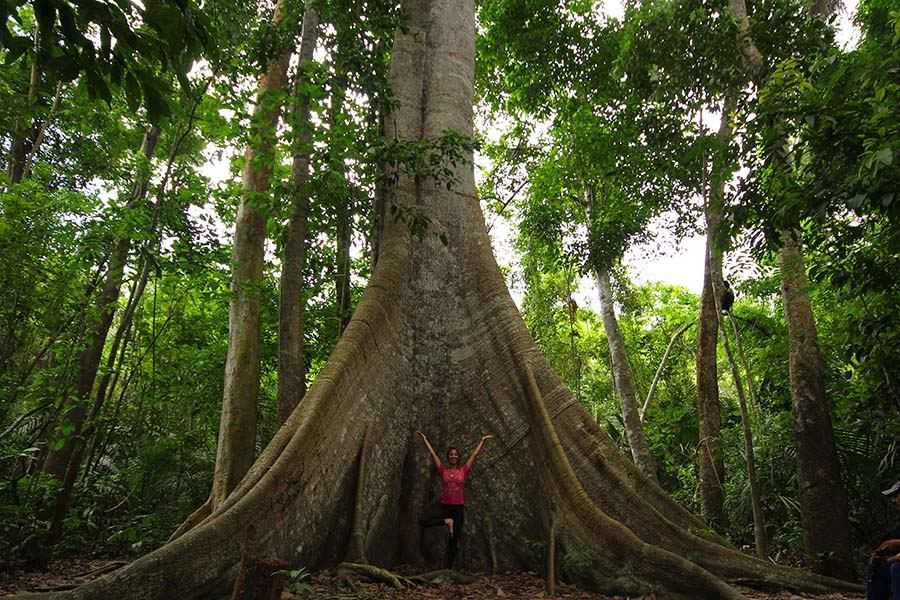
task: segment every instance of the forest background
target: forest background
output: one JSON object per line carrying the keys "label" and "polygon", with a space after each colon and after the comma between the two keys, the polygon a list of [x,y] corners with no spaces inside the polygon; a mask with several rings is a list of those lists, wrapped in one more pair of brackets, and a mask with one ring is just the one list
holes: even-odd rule
{"label": "forest background", "polygon": [[[266,174],[251,200],[265,216],[266,250],[259,289],[261,320],[258,455],[284,418],[279,350],[284,260],[298,188],[305,194],[305,241],[300,276],[303,345],[300,394],[326,363],[377,261],[380,230],[387,219],[404,221],[417,237],[444,236],[426,214],[394,203],[389,189],[398,172],[424,174],[451,188],[450,164],[474,143],[482,171],[478,192],[489,223],[507,222],[518,256],[507,261],[506,273],[530,332],[555,369],[613,439],[642,466],[625,388],[637,399],[650,472],[670,494],[742,548],[757,546],[751,496],[759,498],[766,556],[793,564],[823,559],[805,553],[782,281],[784,233],[802,246],[851,536],[857,559],[892,518],[879,492],[896,478],[900,429],[900,233],[897,194],[900,143],[900,8],[890,0],[862,0],[855,15],[860,40],[848,49],[834,43],[833,16],[823,20],[794,0],[764,0],[748,5],[747,28],[721,3],[697,0],[627,3],[621,20],[586,1],[480,1],[476,99],[481,131],[473,141],[451,134],[417,146],[392,143],[383,135],[391,104],[386,78],[394,30],[405,16],[392,2],[314,3],[319,21],[314,54],[290,61],[284,77],[259,104],[284,107],[270,134],[253,117],[258,77],[299,43],[304,5],[261,2],[115,2],[37,0],[4,4],[0,80],[0,147],[7,171],[0,181],[0,558],[6,565],[45,561],[52,554],[140,555],[159,545],[207,498],[215,469],[228,341],[233,230],[251,166]],[[721,411],[720,507],[709,507],[701,460],[710,447],[698,421],[701,370],[701,296],[674,284],[636,282],[621,260],[629,248],[663,246],[699,232],[708,236],[707,257],[726,252],[726,274],[738,296],[719,328],[731,335],[739,384],[723,345],[714,350],[712,371]],[[747,57],[731,51],[736,32],[749,32],[763,56],[765,77],[748,76]],[[583,278],[598,282],[598,308],[575,301]],[[751,495],[744,424],[752,431],[756,481]],[[229,164],[231,177],[209,179],[212,163]],[[707,263],[711,292],[720,297],[723,286]],[[747,419],[739,406],[746,387]]]}

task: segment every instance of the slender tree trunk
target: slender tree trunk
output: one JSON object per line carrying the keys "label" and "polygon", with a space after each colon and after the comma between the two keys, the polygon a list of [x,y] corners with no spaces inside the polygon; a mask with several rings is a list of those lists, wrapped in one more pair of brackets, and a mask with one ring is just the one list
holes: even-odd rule
{"label": "slender tree trunk", "polygon": [[567,312],[569,324],[569,332],[570,350],[573,372],[574,391],[576,399],[581,400],[581,361],[577,351],[576,342],[577,335],[575,327],[577,312],[577,305],[572,296],[571,286],[574,275],[574,269],[568,265],[565,267],[566,289]]}
{"label": "slender tree trunk", "polygon": [[[843,487],[830,413],[825,393],[824,379],[814,320],[808,294],[808,283],[801,246],[793,232],[783,231],[779,260],[782,272],[782,294],[790,340],[789,361],[797,453],[797,464],[804,546],[808,559],[816,571],[852,580],[855,576],[851,554],[847,500]],[[729,5],[732,16],[738,24],[738,44],[748,74],[758,80],[763,77],[764,58],[751,35],[744,0],[730,0]],[[809,14],[825,19],[831,12],[830,3],[815,0],[809,4]],[[773,154],[780,164],[786,159],[777,149]]]}
{"label": "slender tree trunk", "polygon": [[339,328],[339,335],[343,333],[351,318],[350,308],[351,304],[350,265],[350,252],[352,228],[352,214],[351,207],[346,204],[338,208],[337,225],[337,258],[335,282],[336,292],[336,304]]}
{"label": "slender tree trunk", "polygon": [[[55,429],[43,467],[44,472],[63,480],[76,446],[82,443],[81,434],[88,412],[88,406],[109,330],[115,313],[115,305],[118,300],[131,245],[131,237],[121,237],[116,240],[100,295],[94,308],[94,321],[90,328],[86,346],[79,356],[76,380],[76,397],[73,403],[66,407],[61,421]],[[146,197],[150,174],[140,176],[134,185],[127,207],[129,211],[138,210]],[[149,128],[144,137],[141,152],[149,161],[152,157],[160,134],[160,128],[154,125]]]}
{"label": "slender tree trunk", "polygon": [[612,373],[620,404],[627,437],[634,461],[639,470],[649,479],[656,482],[655,465],[644,433],[625,349],[624,341],[615,316],[608,271],[599,267],[595,273],[599,294],[603,324],[610,350]]}
{"label": "slender tree trunk", "polygon": [[850,580],[855,579],[850,541],[847,500],[841,478],[841,470],[835,442],[830,410],[827,400],[816,328],[809,298],[807,277],[800,242],[788,233],[784,233],[779,258],[782,275],[781,288],[790,340],[789,362],[795,434],[797,446],[797,470],[805,551],[815,570]]}
{"label": "slender tree trunk", "polygon": [[[635,464],[643,475],[655,483],[657,482],[654,462],[643,429],[634,388],[633,375],[627,357],[624,341],[615,314],[609,275],[609,266],[605,264],[596,264],[594,269],[599,295],[603,325],[610,351],[611,368],[615,387],[620,403],[626,434]],[[585,195],[585,205],[589,216],[600,207],[596,201],[594,188],[589,185]]]}
{"label": "slender tree trunk", "polygon": [[691,327],[696,323],[696,319],[678,329],[671,337],[652,381],[645,400],[640,412],[640,417],[642,422],[648,407],[653,397],[659,380],[668,358],[674,345],[681,336]]}
{"label": "slender tree trunk", "polygon": [[[232,257],[232,274],[228,345],[225,368],[223,400],[215,468],[210,499],[212,506],[219,506],[237,485],[253,463],[255,452],[260,370],[260,317],[265,235],[269,199],[267,193],[270,188],[276,130],[281,110],[281,94],[285,89],[287,69],[292,51],[287,49],[272,57],[257,86],[257,100],[252,117],[251,143],[245,151],[242,178],[242,196],[236,219]],[[285,0],[278,0],[273,18],[275,27],[284,26],[289,8]]]}
{"label": "slender tree trunk", "polygon": [[739,357],[747,377],[747,387],[751,406],[753,409],[753,420],[756,421],[758,417],[759,405],[756,395],[754,378],[752,373],[751,366],[744,350],[741,335],[735,319],[733,313],[729,311],[730,320],[735,339]]}
{"label": "slender tree trunk", "polygon": [[[696,374],[700,443],[700,488],[702,512],[707,521],[716,528],[724,526],[726,519],[724,508],[724,484],[726,475],[720,437],[722,425],[718,383],[717,346],[719,324],[716,291],[724,288],[722,273],[722,254],[718,239],[723,207],[725,178],[721,160],[715,159],[713,165],[705,211],[707,229],[704,280],[698,322],[696,362]],[[728,115],[732,106],[727,99],[723,104],[720,126],[717,136],[720,146],[725,147],[731,139],[732,132]]]}
{"label": "slender tree trunk", "polygon": [[755,467],[755,461],[752,432],[742,378],[730,346],[720,300],[723,289],[715,288],[714,293],[718,318],[718,326],[721,336],[724,350],[730,366],[735,387],[737,392],[741,414],[744,443],[744,448],[750,492],[754,529],[755,549],[758,557],[764,559],[767,554],[767,546],[762,509]]}
{"label": "slender tree trunk", "polygon": [[291,176],[291,188],[293,212],[287,226],[280,281],[278,390],[278,425],[283,424],[302,398],[306,390],[306,371],[304,347],[304,321],[305,298],[304,276],[306,261],[309,206],[309,194],[307,188],[311,148],[310,97],[300,92],[306,79],[305,70],[312,59],[317,41],[318,12],[308,4],[304,14],[299,60],[294,86],[293,98],[295,103],[292,127],[294,132],[294,146]]}
{"label": "slender tree trunk", "polygon": [[[350,250],[352,230],[353,202],[352,183],[347,180],[344,171],[342,152],[330,149],[327,160],[334,177],[339,180],[334,183],[343,186],[342,194],[335,194],[335,237],[336,241],[335,282],[335,304],[338,326],[338,336],[342,334],[350,319],[351,292],[350,279]],[[329,128],[339,128],[346,97],[346,77],[340,73],[335,79],[333,86],[329,119]]]}
{"label": "slender tree trunk", "polygon": [[31,66],[28,88],[25,101],[24,115],[17,116],[14,124],[10,157],[7,167],[7,173],[12,183],[18,183],[22,181],[25,175],[26,161],[30,151],[32,143],[28,138],[33,128],[33,118],[32,111],[41,77],[41,73],[37,58],[41,41],[41,34],[39,25],[35,24],[33,40],[34,59]]}
{"label": "slender tree trunk", "polygon": [[[459,183],[452,191],[407,176],[399,179],[394,195],[403,207],[418,204],[449,237],[447,247],[432,237],[418,243],[403,224],[388,223],[377,269],[347,329],[310,391],[229,498],[193,530],[124,568],[56,597],[85,600],[125,597],[134,600],[212,597],[229,588],[251,527],[263,553],[309,568],[332,566],[346,557],[356,515],[367,514],[364,553],[377,566],[391,566],[428,548],[444,547],[445,539],[419,537],[418,516],[435,492],[431,463],[412,432],[424,426],[441,446],[490,432],[497,436],[482,454],[465,491],[474,522],[463,559],[466,568],[534,569],[537,562],[522,540],[544,538],[548,503],[558,510],[556,545],[561,556],[576,550],[588,558],[576,567],[562,563],[559,576],[611,594],[686,600],[743,599],[727,582],[821,592],[836,589],[860,591],[858,586],[774,565],[745,555],[705,532],[702,522],[672,501],[622,454],[574,398],[535,347],[505,285],[494,258],[477,198],[471,156],[454,171]],[[475,8],[472,1],[407,0],[402,8],[408,17],[396,36],[390,76],[396,104],[391,133],[403,141],[435,140],[449,127],[464,136],[473,135]],[[367,445],[378,459],[366,463],[364,477],[359,477],[359,452]]]}
{"label": "slender tree trunk", "polygon": [[[374,271],[377,264],[384,233],[384,226],[388,202],[387,193],[384,177],[386,170],[383,161],[379,157],[375,166],[376,172],[375,193],[373,207],[373,229],[371,241],[371,270]],[[380,101],[374,110],[379,133],[382,138],[386,136],[384,116]]]}
{"label": "slender tree trunk", "polygon": [[700,490],[702,513],[706,520],[717,529],[725,524],[724,503],[724,481],[725,477],[724,460],[720,442],[721,418],[718,383],[717,356],[718,326],[713,278],[721,279],[721,264],[714,243],[719,216],[707,209],[706,254],[703,285],[698,322],[696,362],[696,379],[699,425]]}
{"label": "slender tree trunk", "polygon": [[22,179],[29,178],[32,166],[39,153],[46,131],[51,124],[56,112],[60,99],[62,88],[62,81],[58,81],[50,109],[46,117],[43,121],[37,133],[31,149],[28,153],[22,171]]}
{"label": "slender tree trunk", "polygon": [[118,371],[114,367],[118,358],[121,369],[120,347],[123,347],[131,328],[135,311],[145,291],[149,276],[150,268],[150,261],[145,257],[133,289],[121,318],[108,354],[106,367],[97,389],[93,412],[97,413],[103,405],[107,395],[112,377]]}

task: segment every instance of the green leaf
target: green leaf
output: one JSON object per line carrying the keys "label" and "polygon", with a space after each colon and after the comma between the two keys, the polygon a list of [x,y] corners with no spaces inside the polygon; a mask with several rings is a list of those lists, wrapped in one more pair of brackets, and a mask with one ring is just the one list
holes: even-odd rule
{"label": "green leaf", "polygon": [[88,90],[89,94],[93,97],[98,97],[106,101],[108,105],[111,104],[112,97],[111,92],[104,78],[99,74],[95,68],[90,68],[86,71]]}
{"label": "green leaf", "polygon": [[153,123],[158,123],[161,118],[171,116],[171,111],[167,101],[163,96],[153,85],[143,81],[142,88],[148,113],[149,120]]}
{"label": "green leaf", "polygon": [[61,3],[58,8],[60,24],[63,35],[70,43],[82,45],[88,42],[77,26],[74,12],[70,6],[66,3]]}
{"label": "green leaf", "polygon": [[875,159],[879,162],[886,166],[891,165],[893,157],[892,154],[892,149],[889,147],[885,147],[875,152]]}
{"label": "green leaf", "polygon": [[33,4],[35,13],[35,16],[43,31],[49,31],[55,23],[56,19],[56,9],[51,0],[34,0]]}
{"label": "green leaf", "polygon": [[141,88],[140,84],[132,72],[128,72],[125,77],[124,84],[125,96],[126,102],[130,110],[135,112],[140,108],[142,97]]}
{"label": "green leaf", "polygon": [[12,64],[28,50],[31,44],[30,38],[17,36],[12,38],[6,45],[7,49],[7,53],[4,62],[7,65]]}

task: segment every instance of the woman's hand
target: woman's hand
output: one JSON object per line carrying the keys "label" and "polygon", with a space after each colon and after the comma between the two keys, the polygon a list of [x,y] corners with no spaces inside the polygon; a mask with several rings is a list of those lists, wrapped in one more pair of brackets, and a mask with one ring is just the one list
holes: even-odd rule
{"label": "woman's hand", "polygon": [[436,468],[440,468],[441,464],[440,460],[433,448],[429,442],[426,435],[420,430],[416,430],[416,433],[421,436],[424,445],[430,456],[431,456]]}
{"label": "woman's hand", "polygon": [[466,462],[467,469],[468,467],[470,470],[477,456],[481,450],[485,441],[495,436],[489,434],[481,437],[479,442]]}

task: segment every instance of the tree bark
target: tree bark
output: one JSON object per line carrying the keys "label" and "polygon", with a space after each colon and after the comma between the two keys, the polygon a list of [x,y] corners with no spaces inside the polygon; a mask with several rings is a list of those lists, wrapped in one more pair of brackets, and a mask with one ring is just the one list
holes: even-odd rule
{"label": "tree bark", "polygon": [[[376,176],[373,206],[373,229],[371,237],[370,260],[371,269],[374,273],[376,267],[384,233],[384,225],[388,202],[386,185],[383,179],[386,171],[383,159],[378,158],[375,166]],[[382,108],[382,102],[379,98],[378,104],[374,110],[374,119],[377,124],[380,136],[386,136],[384,114]]]}
{"label": "tree bark", "polygon": [[714,246],[720,216],[707,209],[706,253],[703,285],[698,320],[696,363],[696,379],[699,427],[700,491],[702,514],[712,527],[719,528],[725,523],[724,504],[724,480],[725,476],[724,461],[720,442],[721,414],[718,385],[717,351],[718,326],[713,278],[721,279],[721,265],[718,253]]}
{"label": "tree bark", "polygon": [[829,405],[827,399],[816,328],[809,298],[807,277],[800,242],[788,233],[784,233],[779,258],[782,274],[781,289],[789,335],[789,364],[797,455],[797,468],[805,553],[814,570],[850,580],[855,579],[850,541],[847,500],[842,482]]}
{"label": "tree bark", "polygon": [[282,425],[306,392],[306,372],[304,342],[304,321],[305,299],[304,275],[306,264],[309,203],[309,194],[307,188],[311,150],[310,97],[302,92],[302,85],[306,80],[305,71],[313,57],[317,41],[318,13],[309,3],[304,14],[298,66],[294,83],[293,98],[295,105],[292,125],[294,133],[293,157],[291,173],[291,203],[293,207],[292,215],[287,226],[280,281],[278,391],[277,424]]}
{"label": "tree bark", "polygon": [[[329,168],[333,177],[340,178],[340,184],[345,187],[345,194],[335,194],[335,277],[335,306],[339,336],[343,333],[350,319],[351,290],[350,283],[350,251],[352,228],[353,204],[352,183],[347,180],[344,169],[342,153],[332,149],[328,155]],[[329,127],[334,128],[339,126],[346,97],[346,77],[340,73],[334,80],[329,119]]]}
{"label": "tree bark", "polygon": [[575,270],[571,265],[565,265],[565,273],[567,312],[569,325],[569,334],[570,350],[573,372],[574,392],[576,399],[581,400],[581,361],[577,350],[576,341],[577,333],[575,327],[577,312],[577,305],[572,295],[571,285]]}
{"label": "tree bark", "polygon": [[[789,332],[789,362],[797,457],[797,464],[804,546],[809,561],[817,572],[832,574],[851,581],[856,577],[851,554],[847,500],[842,481],[830,413],[825,393],[824,379],[815,325],[808,293],[808,283],[800,241],[795,238],[796,232],[781,231],[782,247],[778,255],[782,273],[782,295]],[[764,83],[764,58],[751,36],[744,0],[730,0],[729,6],[732,16],[738,23],[738,46],[745,60],[745,70],[759,83]],[[831,3],[815,0],[809,4],[809,14],[825,19],[835,7]],[[776,150],[773,154],[777,163],[784,163],[784,155]]]}
{"label": "tree bark", "polygon": [[48,113],[46,117],[43,121],[37,133],[31,149],[27,154],[22,171],[22,179],[29,178],[32,164],[38,156],[46,131],[49,127],[55,115],[59,102],[62,89],[62,81],[57,82],[53,99]]}
{"label": "tree bark", "polygon": [[622,335],[615,315],[608,271],[598,267],[595,274],[599,291],[602,319],[610,351],[613,377],[620,404],[627,437],[634,461],[640,472],[656,483],[655,464],[644,433]]}
{"label": "tree bark", "polygon": [[7,173],[12,183],[20,183],[25,177],[26,164],[27,158],[32,147],[33,142],[28,139],[29,134],[33,129],[33,116],[32,111],[41,77],[41,72],[38,62],[38,58],[41,41],[40,26],[36,23],[33,35],[33,43],[34,59],[31,66],[28,87],[25,102],[24,115],[18,115],[14,123],[10,156],[7,168]]}
{"label": "tree bark", "polygon": [[[260,317],[265,235],[273,161],[276,128],[281,112],[280,93],[284,90],[291,49],[278,51],[270,60],[257,86],[257,100],[251,119],[252,136],[244,155],[241,202],[237,213],[232,254],[232,297],[229,307],[229,331],[224,380],[223,401],[211,498],[213,508],[221,505],[253,464],[255,453],[260,371]],[[278,0],[272,23],[277,27],[284,25],[289,8],[286,0]]]}
{"label": "tree bark", "polygon": [[755,384],[750,363],[746,356],[743,347],[741,335],[735,318],[733,312],[729,311],[730,320],[735,339],[739,357],[747,377],[747,387],[751,405],[754,411],[753,417],[754,423],[758,418],[759,405],[758,403],[755,390]]}
{"label": "tree bark", "polygon": [[[623,337],[619,328],[615,312],[609,276],[609,264],[594,264],[595,279],[598,287],[602,321],[610,352],[610,360],[614,386],[620,401],[621,412],[628,442],[636,466],[650,481],[657,482],[654,462],[644,433],[635,392],[631,367],[628,360]],[[588,186],[585,196],[585,206],[589,217],[600,206],[596,203],[594,186]]]}
{"label": "tree bark", "polygon": [[[124,236],[115,240],[101,292],[94,309],[95,317],[88,334],[87,345],[78,358],[78,373],[76,377],[76,396],[72,404],[65,407],[63,416],[50,439],[50,446],[42,471],[63,480],[76,446],[82,444],[81,435],[88,412],[88,406],[109,330],[115,313],[115,305],[118,300],[132,241],[130,237]],[[149,180],[149,173],[139,176],[133,187],[130,199],[126,207],[127,212],[137,210],[146,197]],[[153,125],[147,131],[143,140],[141,151],[148,161],[152,158],[160,133],[160,127]]]}
{"label": "tree bark", "polygon": [[[234,492],[196,528],[129,566],[68,592],[43,596],[83,600],[127,597],[133,600],[210,597],[233,582],[249,527],[254,527],[260,553],[312,569],[340,563],[351,535],[358,482],[358,460],[367,428],[374,460],[367,464],[360,509],[370,517],[366,553],[376,566],[390,566],[420,553],[418,516],[437,490],[429,460],[412,431],[426,428],[441,447],[489,432],[497,436],[474,469],[466,490],[472,532],[464,555],[465,568],[536,569],[539,565],[522,541],[545,537],[547,500],[559,507],[557,546],[561,554],[579,549],[587,558],[584,569],[564,568],[561,575],[616,594],[655,594],[668,598],[742,598],[725,581],[811,591],[858,590],[862,587],[759,561],[704,535],[704,524],[668,498],[658,486],[640,474],[566,388],[536,348],[510,296],[493,256],[475,190],[472,162],[455,167],[459,183],[453,190],[401,176],[394,191],[398,203],[418,205],[449,238],[446,247],[433,235],[419,242],[402,223],[386,223],[384,243],[375,273],[346,330],[315,383]],[[396,102],[389,133],[409,141],[438,138],[447,128],[472,136],[475,14],[472,1],[408,0],[403,6],[407,19],[395,39],[390,78]]]}
{"label": "tree bark", "polygon": [[678,329],[671,337],[652,381],[645,400],[640,412],[640,417],[642,422],[648,407],[653,397],[659,380],[668,358],[674,345],[681,336],[691,327],[696,324],[696,319]]}
{"label": "tree bark", "polygon": [[342,334],[349,322],[351,317],[350,307],[351,303],[350,266],[350,252],[352,228],[352,212],[350,206],[343,205],[338,208],[337,222],[336,271],[335,281],[336,295],[336,306],[339,329],[337,333]]}
{"label": "tree bark", "polygon": [[764,522],[756,472],[752,432],[743,383],[738,366],[731,349],[726,329],[722,307],[719,300],[722,296],[721,288],[714,288],[714,296],[716,303],[716,311],[718,318],[718,326],[721,336],[723,345],[730,367],[739,402],[744,440],[744,448],[750,492],[756,554],[760,559],[765,559],[767,552],[767,547]]}

